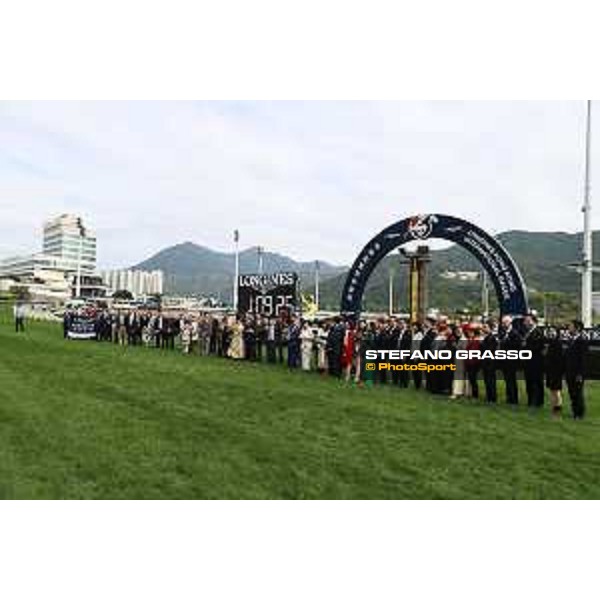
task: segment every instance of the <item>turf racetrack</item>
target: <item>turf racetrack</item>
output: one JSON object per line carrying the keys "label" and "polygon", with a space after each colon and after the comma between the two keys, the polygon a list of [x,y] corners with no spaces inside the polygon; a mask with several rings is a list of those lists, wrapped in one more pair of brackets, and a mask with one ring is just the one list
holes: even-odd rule
{"label": "turf racetrack", "polygon": [[600,498],[600,411],[593,395],[599,395],[600,386],[587,386],[589,419],[574,424],[567,415],[560,421],[551,420],[548,408],[534,414],[526,408],[492,407],[470,402],[451,402],[412,390],[356,388],[315,374],[289,373],[284,367],[242,363],[143,348],[121,348],[107,343],[63,341],[60,325],[29,322],[26,334],[15,335],[11,319],[4,313],[0,318],[0,498]]}

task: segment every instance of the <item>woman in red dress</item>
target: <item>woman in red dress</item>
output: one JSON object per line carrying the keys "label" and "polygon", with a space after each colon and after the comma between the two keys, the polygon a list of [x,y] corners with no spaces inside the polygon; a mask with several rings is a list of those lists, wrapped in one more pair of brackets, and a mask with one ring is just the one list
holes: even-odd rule
{"label": "woman in red dress", "polygon": [[348,323],[347,325],[343,343],[341,362],[342,369],[345,375],[345,380],[350,381],[354,356],[355,354],[355,332],[353,323]]}

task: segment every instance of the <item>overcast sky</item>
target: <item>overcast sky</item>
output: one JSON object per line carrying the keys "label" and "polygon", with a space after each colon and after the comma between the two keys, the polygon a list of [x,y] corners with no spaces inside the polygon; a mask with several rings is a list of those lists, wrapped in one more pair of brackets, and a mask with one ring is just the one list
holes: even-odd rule
{"label": "overcast sky", "polygon": [[[0,102],[0,256],[40,250],[42,220],[64,212],[81,214],[97,233],[100,267],[129,266],[166,246],[189,240],[218,250],[231,250],[232,229],[240,228],[242,247],[258,244],[300,260],[320,259],[349,264],[369,238],[393,221],[415,213],[442,212],[472,220],[493,233],[511,229],[574,231],[580,230],[583,177],[585,103],[395,102],[214,102],[14,103]],[[599,178],[600,149],[592,172],[596,182]]]}

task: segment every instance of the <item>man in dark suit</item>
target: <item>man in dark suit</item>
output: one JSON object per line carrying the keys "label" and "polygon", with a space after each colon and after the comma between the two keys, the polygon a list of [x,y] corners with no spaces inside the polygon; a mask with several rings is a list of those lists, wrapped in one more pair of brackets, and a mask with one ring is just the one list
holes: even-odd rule
{"label": "man in dark suit", "polygon": [[282,317],[278,317],[275,323],[275,344],[277,351],[277,361],[282,365],[284,361],[284,355],[285,335],[284,331],[285,329],[285,325]]}
{"label": "man in dark suit", "polygon": [[[518,405],[519,400],[518,393],[517,377],[518,361],[514,360],[502,360],[502,368],[506,389],[506,399],[508,404],[514,405]],[[500,328],[498,337],[500,349],[505,350],[521,350],[521,337],[513,326],[512,318],[506,314],[502,319],[502,323]]]}
{"label": "man in dark suit", "polygon": [[578,420],[583,418],[585,414],[584,387],[584,373],[585,363],[588,347],[587,339],[583,331],[583,322],[576,320],[569,325],[569,337],[565,353],[565,372],[567,387],[571,403],[573,418]]}
{"label": "man in dark suit", "polygon": [[154,327],[153,334],[154,339],[156,348],[162,348],[162,333],[164,325],[164,318],[161,311],[159,310],[154,319],[153,326]]}
{"label": "man in dark suit", "polygon": [[[399,341],[400,331],[399,322],[393,319],[387,324],[387,345],[386,349],[395,350],[399,349]],[[398,385],[400,378],[400,372],[394,370],[391,374],[392,383],[395,385]]]}
{"label": "man in dark suit", "polygon": [[263,359],[263,348],[266,341],[266,326],[265,319],[259,316],[256,320],[255,332],[256,334],[256,359],[261,363]]}
{"label": "man in dark suit", "polygon": [[164,316],[163,314],[162,320],[161,333],[160,331],[161,347],[163,349],[169,349],[171,344],[172,334],[172,318],[169,316]]}
{"label": "man in dark suit", "polygon": [[147,311],[141,314],[139,318],[139,343],[141,344],[144,338],[147,344],[149,332],[150,317],[150,313]]}
{"label": "man in dark suit", "polygon": [[181,331],[181,325],[180,327],[181,318],[174,317],[169,320],[169,334],[168,345],[169,349],[174,350],[175,344],[175,339],[180,335]]}
{"label": "man in dark suit", "polygon": [[[400,350],[404,350],[411,351],[412,343],[412,334],[407,324],[402,318],[398,323],[398,327],[396,339],[396,347]],[[405,370],[393,372],[399,374],[399,381],[400,387],[407,388],[409,383],[410,372]],[[400,362],[409,362],[400,360]]]}
{"label": "man in dark suit", "polygon": [[333,325],[329,330],[326,342],[326,351],[329,374],[339,378],[342,370],[341,362],[345,332],[345,326],[341,321],[340,317],[336,317]]}
{"label": "man in dark suit", "polygon": [[527,395],[529,407],[538,408],[542,407],[544,403],[544,376],[543,353],[545,345],[545,338],[542,332],[537,326],[537,321],[534,315],[529,314],[524,317],[524,325],[525,331],[522,342],[522,345],[525,350],[531,351],[532,355],[531,359],[523,361]]}
{"label": "man in dark suit", "polygon": [[210,342],[209,353],[214,355],[221,356],[220,347],[220,340],[221,338],[219,328],[220,330],[220,324],[218,318],[214,317],[211,322],[210,329]]}
{"label": "man in dark suit", "polygon": [[[497,390],[496,367],[495,359],[491,358],[484,358],[481,363],[482,367],[483,377],[486,395],[486,401],[490,403],[497,403]],[[495,322],[491,320],[483,324],[482,329],[482,338],[480,346],[481,352],[490,351],[493,353],[498,349],[498,341],[496,332]]]}
{"label": "man in dark suit", "polygon": [[96,316],[94,322],[94,328],[96,336],[96,341],[100,342],[103,340],[104,326],[104,312],[99,312]]}
{"label": "man in dark suit", "polygon": [[291,322],[288,328],[288,333],[287,337],[288,341],[288,367],[294,369],[299,367],[301,358],[300,351],[301,342],[300,339],[300,325],[298,319],[294,318]]}
{"label": "man in dark suit", "polygon": [[127,319],[127,323],[128,345],[139,345],[141,342],[141,326],[140,319],[139,315],[135,309],[128,314]]}
{"label": "man in dark suit", "polygon": [[[426,350],[431,350],[437,334],[436,325],[436,319],[432,317],[428,317],[425,321],[424,328],[425,332],[418,348],[423,355]],[[436,380],[434,373],[429,373],[426,377],[425,386],[428,392],[434,392]]]}
{"label": "man in dark suit", "polygon": [[71,310],[66,309],[64,313],[63,318],[63,336],[65,339],[68,337],[68,333],[72,322],[72,318],[73,316]]}
{"label": "man in dark suit", "polygon": [[[383,319],[378,322],[375,337],[375,348],[378,350],[389,350],[392,337],[392,333],[391,329]],[[387,384],[387,370],[376,370],[376,382],[380,384]]]}
{"label": "man in dark suit", "polygon": [[257,345],[256,332],[255,325],[252,319],[248,318],[246,322],[243,334],[245,354],[245,358],[251,361],[255,361],[257,357],[256,347]]}

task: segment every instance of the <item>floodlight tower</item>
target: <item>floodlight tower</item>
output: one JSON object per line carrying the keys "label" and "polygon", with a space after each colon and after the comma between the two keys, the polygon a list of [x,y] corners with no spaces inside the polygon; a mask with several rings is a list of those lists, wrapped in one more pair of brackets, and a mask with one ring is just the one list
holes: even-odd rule
{"label": "floodlight tower", "polygon": [[263,274],[263,263],[264,251],[264,247],[260,246],[257,246],[258,268],[258,274],[261,275]]}
{"label": "floodlight tower", "polygon": [[592,323],[592,285],[593,263],[592,233],[591,226],[591,181],[590,165],[591,153],[591,101],[587,100],[587,107],[586,132],[585,155],[585,172],[584,203],[582,210],[584,216],[582,258],[581,278],[581,319],[585,327],[591,327]]}
{"label": "floodlight tower", "polygon": [[237,314],[238,304],[238,292],[239,270],[239,230],[235,228],[233,235],[234,244],[235,248],[234,259],[234,270],[233,293],[233,309]]}
{"label": "floodlight tower", "polygon": [[388,292],[388,312],[389,316],[392,316],[394,312],[394,302],[393,304],[394,290],[393,282],[394,276],[394,270],[392,265],[390,261],[389,269]]}
{"label": "floodlight tower", "polygon": [[83,250],[83,233],[80,232],[78,252],[77,266],[76,283],[76,287],[75,296],[78,300],[81,295],[81,266]]}
{"label": "floodlight tower", "polygon": [[315,260],[315,294],[314,299],[317,311],[319,310],[320,290],[320,265],[319,260]]}

